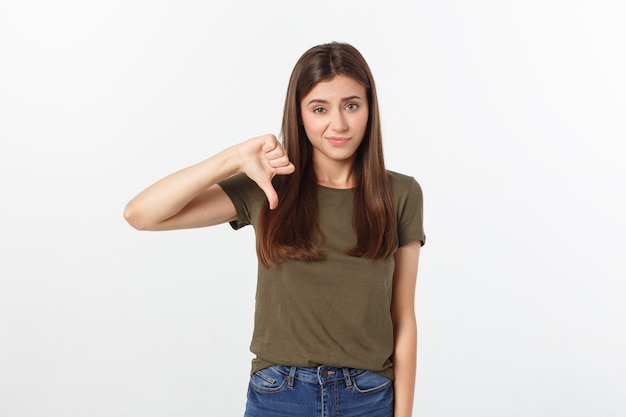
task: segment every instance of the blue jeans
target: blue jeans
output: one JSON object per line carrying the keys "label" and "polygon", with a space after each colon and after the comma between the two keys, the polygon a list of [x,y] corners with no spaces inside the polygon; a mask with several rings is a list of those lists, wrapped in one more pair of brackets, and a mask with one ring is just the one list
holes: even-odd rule
{"label": "blue jeans", "polygon": [[308,368],[281,366],[276,365],[259,371],[251,376],[248,390],[245,417],[365,417],[392,417],[394,395],[392,380],[374,372],[349,368],[338,368],[323,366]]}

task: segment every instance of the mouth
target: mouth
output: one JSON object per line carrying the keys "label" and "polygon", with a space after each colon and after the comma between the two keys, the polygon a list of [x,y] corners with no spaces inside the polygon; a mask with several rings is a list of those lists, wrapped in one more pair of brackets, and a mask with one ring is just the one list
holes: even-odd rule
{"label": "mouth", "polygon": [[350,139],[351,138],[345,137],[338,137],[333,136],[329,137],[326,137],[326,139],[329,143],[330,144],[334,146],[341,146],[347,143]]}

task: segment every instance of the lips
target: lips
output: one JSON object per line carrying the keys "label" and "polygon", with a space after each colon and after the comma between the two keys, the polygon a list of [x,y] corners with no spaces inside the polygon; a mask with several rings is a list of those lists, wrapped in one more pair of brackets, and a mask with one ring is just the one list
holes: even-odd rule
{"label": "lips", "polygon": [[326,137],[326,139],[329,143],[330,144],[334,146],[341,146],[347,143],[350,139],[351,138],[343,137]]}

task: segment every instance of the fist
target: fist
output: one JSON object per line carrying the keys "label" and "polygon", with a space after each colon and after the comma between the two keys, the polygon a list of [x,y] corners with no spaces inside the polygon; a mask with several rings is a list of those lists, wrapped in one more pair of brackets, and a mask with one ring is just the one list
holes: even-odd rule
{"label": "fist", "polygon": [[253,138],[241,144],[241,148],[243,157],[242,171],[258,185],[265,194],[268,200],[270,209],[275,209],[278,204],[278,196],[273,186],[271,181],[274,175],[287,175],[294,172],[295,166],[290,162],[286,152],[275,136],[271,134],[267,134],[259,137]]}

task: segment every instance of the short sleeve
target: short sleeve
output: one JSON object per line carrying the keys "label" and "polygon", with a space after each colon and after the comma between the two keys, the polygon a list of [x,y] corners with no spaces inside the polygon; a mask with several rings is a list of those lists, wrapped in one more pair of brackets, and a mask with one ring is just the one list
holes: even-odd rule
{"label": "short sleeve", "polygon": [[236,210],[237,216],[237,220],[230,222],[231,227],[236,230],[251,224],[254,225],[263,202],[265,198],[264,194],[257,184],[243,173],[238,173],[218,183],[218,184],[225,192],[232,202]]}
{"label": "short sleeve", "polygon": [[426,238],[423,225],[423,195],[421,185],[412,177],[405,177],[404,184],[400,188],[399,200],[397,202],[397,212],[398,242],[399,246],[403,246],[413,241],[420,241],[422,246],[425,244]]}

